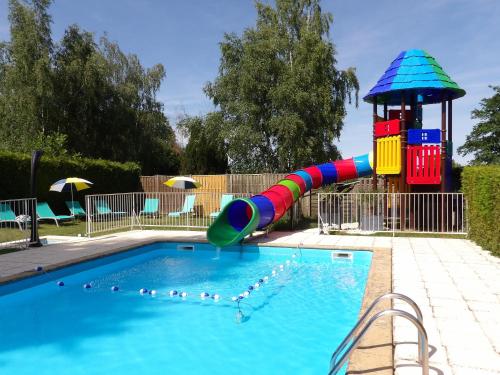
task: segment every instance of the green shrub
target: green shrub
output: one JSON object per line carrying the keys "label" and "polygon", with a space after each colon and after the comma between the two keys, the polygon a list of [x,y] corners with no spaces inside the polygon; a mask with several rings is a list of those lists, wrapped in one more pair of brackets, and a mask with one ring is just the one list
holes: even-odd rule
{"label": "green shrub", "polygon": [[468,202],[469,233],[469,237],[485,249],[489,250],[496,255],[500,257],[500,165],[491,165],[489,166],[477,166],[465,167],[462,174],[462,188]]}
{"label": "green shrub", "polygon": [[[59,159],[42,156],[37,176],[37,197],[39,201],[48,201],[56,213],[68,213],[63,201],[70,199],[70,193],[49,192],[49,188],[55,181],[68,177],[78,177],[86,179],[94,183],[91,189],[83,190],[73,196],[83,204],[85,194],[117,193],[137,191],[140,186],[140,179],[141,171],[139,165],[131,162],[121,163],[99,159],[73,158],[64,157]],[[0,169],[1,173],[0,184],[0,200],[7,199],[25,198],[30,196],[30,177],[31,155],[21,154],[1,151],[0,156]]]}

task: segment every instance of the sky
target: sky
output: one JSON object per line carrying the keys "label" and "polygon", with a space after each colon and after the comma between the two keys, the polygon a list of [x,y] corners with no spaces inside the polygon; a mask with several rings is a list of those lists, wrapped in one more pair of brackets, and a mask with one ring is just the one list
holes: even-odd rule
{"label": "sky", "polygon": [[[500,0],[322,0],[322,8],[335,16],[329,35],[336,47],[337,68],[355,67],[361,84],[360,99],[364,96],[377,81],[394,58],[403,50],[416,48],[425,50],[436,58],[446,72],[467,92],[466,96],[453,102],[453,141],[455,149],[464,142],[474,123],[469,114],[483,98],[492,96],[493,92],[487,85],[500,85]],[[165,106],[165,112],[173,125],[182,114],[200,115],[215,109],[203,92],[203,86],[217,76],[220,56],[219,45],[225,32],[242,33],[245,29],[255,25],[256,13],[253,0],[55,0],[49,9],[53,19],[52,36],[54,41],[59,41],[68,25],[76,24],[99,37],[106,33],[109,39],[116,41],[125,52],[137,54],[145,67],[160,63],[166,68],[166,77],[157,97]],[[372,146],[371,106],[361,100],[358,107],[350,104],[341,137],[337,143],[344,157],[366,153]],[[440,105],[424,106],[424,128],[440,128]],[[9,40],[8,0],[0,0],[0,40]],[[463,158],[455,152],[454,159],[463,164],[471,157]]]}

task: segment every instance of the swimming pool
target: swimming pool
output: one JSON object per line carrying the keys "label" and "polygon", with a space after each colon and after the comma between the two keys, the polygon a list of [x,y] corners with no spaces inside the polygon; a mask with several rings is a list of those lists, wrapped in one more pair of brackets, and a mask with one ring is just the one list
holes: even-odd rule
{"label": "swimming pool", "polygon": [[[0,374],[73,374],[239,374],[327,374],[332,352],[356,322],[364,292],[371,260],[371,252],[359,251],[355,252],[246,246],[216,253],[213,247],[205,244],[194,244],[194,251],[187,244],[158,243],[109,257],[77,265],[0,287]],[[250,289],[250,295],[238,303],[230,300]],[[155,295],[138,293],[141,288],[157,291]],[[199,296],[205,291],[211,296],[203,299]],[[338,257],[337,253],[347,253],[348,258]],[[179,297],[180,292],[187,292],[187,298]],[[179,293],[173,297],[168,294],[174,290]],[[120,288],[117,292],[110,291],[113,286]],[[63,281],[65,286],[58,286],[57,281]],[[219,301],[210,297],[219,294]],[[92,288],[82,288],[87,282]]]}

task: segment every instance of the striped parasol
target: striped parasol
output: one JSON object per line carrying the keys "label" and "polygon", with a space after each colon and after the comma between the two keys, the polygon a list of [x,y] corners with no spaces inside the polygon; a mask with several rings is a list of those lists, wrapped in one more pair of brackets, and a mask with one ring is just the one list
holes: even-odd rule
{"label": "striped parasol", "polygon": [[49,191],[62,192],[71,192],[71,203],[73,206],[73,190],[79,191],[84,190],[90,188],[93,183],[87,180],[81,178],[75,177],[71,177],[59,180],[50,186]]}
{"label": "striped parasol", "polygon": [[170,179],[163,183],[167,186],[172,188],[185,189],[195,189],[200,187],[201,185],[200,183],[189,177],[185,177],[181,176],[179,177],[175,177]]}

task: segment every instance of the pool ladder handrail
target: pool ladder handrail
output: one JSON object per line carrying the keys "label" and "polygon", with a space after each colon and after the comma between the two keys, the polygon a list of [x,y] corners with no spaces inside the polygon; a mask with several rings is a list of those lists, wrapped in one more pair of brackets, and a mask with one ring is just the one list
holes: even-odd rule
{"label": "pool ladder handrail", "polygon": [[[386,315],[393,316],[400,316],[412,322],[418,330],[419,362],[422,366],[422,371],[423,375],[428,375],[428,358],[429,356],[427,334],[423,324],[423,317],[420,308],[412,299],[405,295],[397,293],[388,293],[375,299],[353,328],[338,347],[333,354],[330,363],[330,368],[329,375],[334,375],[340,370],[349,357],[353,350],[357,348],[361,339],[376,320]],[[381,311],[376,314],[360,329],[363,323],[379,302],[386,299],[398,299],[408,303],[412,307],[415,312],[416,317],[404,311],[395,309],[388,309]],[[340,353],[351,341],[350,345],[339,361],[336,360]]]}

